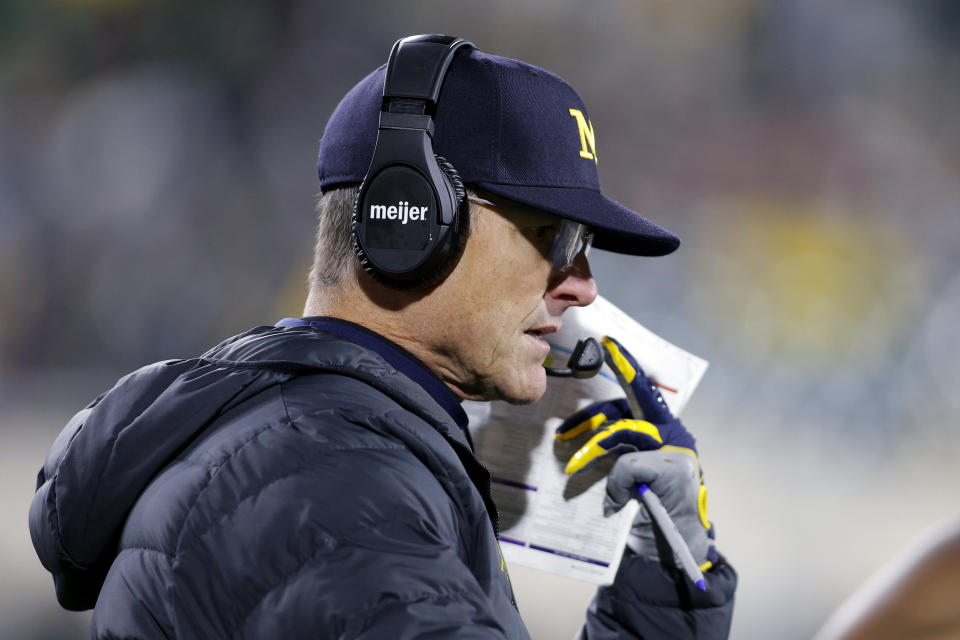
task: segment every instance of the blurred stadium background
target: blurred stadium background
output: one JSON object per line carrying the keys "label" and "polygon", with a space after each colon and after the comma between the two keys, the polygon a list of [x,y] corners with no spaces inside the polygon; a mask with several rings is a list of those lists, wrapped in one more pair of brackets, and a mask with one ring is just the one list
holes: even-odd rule
{"label": "blurred stadium background", "polygon": [[[604,191],[680,234],[685,245],[668,258],[628,260],[597,251],[591,255],[601,292],[654,331],[712,362],[684,418],[699,440],[720,545],[741,573],[733,638],[808,638],[855,586],[918,533],[957,514],[960,387],[960,5],[949,0],[697,0],[692,2],[551,0],[310,2],[306,0],[0,0],[0,575],[0,637],[85,638],[88,615],[62,612],[29,542],[26,514],[38,466],[68,416],[127,371],[154,360],[193,355],[233,333],[300,312],[311,246],[316,147],[327,117],[348,87],[383,61],[396,37],[429,31],[460,34],[487,51],[529,61],[562,75],[583,94],[596,130]],[[520,601],[534,638],[570,637],[582,616],[589,589],[516,571]]]}

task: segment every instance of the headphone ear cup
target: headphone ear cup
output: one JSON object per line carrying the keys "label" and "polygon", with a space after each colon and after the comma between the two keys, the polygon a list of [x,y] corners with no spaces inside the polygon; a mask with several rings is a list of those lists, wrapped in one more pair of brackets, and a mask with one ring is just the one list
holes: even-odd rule
{"label": "headphone ear cup", "polygon": [[437,183],[433,188],[441,192],[447,192],[446,196],[441,195],[441,199],[453,197],[450,205],[454,210],[449,223],[440,239],[434,239],[427,250],[431,257],[414,280],[403,281],[385,275],[360,243],[362,219],[361,208],[368,188],[372,189],[378,175],[366,176],[358,189],[352,212],[351,223],[352,246],[355,254],[365,272],[379,281],[399,289],[428,289],[438,284],[449,275],[462,254],[469,234],[469,204],[464,183],[452,165],[441,156],[433,156],[441,173],[446,182],[445,186]]}
{"label": "headphone ear cup", "polygon": [[438,166],[448,181],[453,190],[458,210],[467,198],[465,185],[457,172],[451,163],[441,156],[435,154],[434,156]]}
{"label": "headphone ear cup", "polygon": [[359,186],[354,202],[351,220],[351,240],[354,253],[365,272],[376,279],[383,281],[383,279],[370,260],[360,243],[359,239],[361,218],[360,213],[360,209],[361,199],[370,176],[368,175],[364,179]]}
{"label": "headphone ear cup", "polygon": [[430,288],[442,282],[450,273],[458,262],[464,250],[469,233],[470,223],[469,203],[464,183],[451,163],[439,155],[435,155],[436,162],[447,181],[454,195],[454,204],[456,212],[446,235],[441,245],[434,248],[440,259],[433,273],[429,274],[416,285],[417,288]]}

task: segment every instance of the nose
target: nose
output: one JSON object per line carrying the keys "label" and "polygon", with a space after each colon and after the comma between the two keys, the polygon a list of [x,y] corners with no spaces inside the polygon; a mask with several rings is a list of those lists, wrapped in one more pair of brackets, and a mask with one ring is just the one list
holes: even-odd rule
{"label": "nose", "polygon": [[598,295],[598,288],[592,275],[587,257],[582,252],[575,259],[571,267],[561,272],[555,272],[551,277],[545,296],[550,313],[558,315],[571,306],[586,306],[592,303]]}

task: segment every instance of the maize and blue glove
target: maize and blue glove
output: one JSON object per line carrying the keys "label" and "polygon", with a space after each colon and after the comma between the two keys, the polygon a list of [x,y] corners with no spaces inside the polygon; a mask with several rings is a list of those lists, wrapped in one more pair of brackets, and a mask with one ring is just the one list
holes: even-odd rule
{"label": "maize and blue glove", "polygon": [[[565,473],[573,474],[591,467],[601,458],[614,454],[619,457],[608,475],[603,511],[607,516],[619,510],[632,499],[639,497],[638,488],[644,483],[658,496],[684,539],[702,572],[708,569],[719,559],[714,546],[714,528],[707,518],[706,489],[703,482],[694,438],[670,411],[656,387],[644,373],[631,354],[612,338],[604,337],[602,342],[607,354],[607,361],[614,369],[627,397],[592,404],[565,420],[556,430],[556,439],[567,441],[592,432],[588,440],[570,459]],[[627,544],[636,554],[649,559],[675,564],[674,555],[654,525],[647,508],[643,504],[634,520]]]}

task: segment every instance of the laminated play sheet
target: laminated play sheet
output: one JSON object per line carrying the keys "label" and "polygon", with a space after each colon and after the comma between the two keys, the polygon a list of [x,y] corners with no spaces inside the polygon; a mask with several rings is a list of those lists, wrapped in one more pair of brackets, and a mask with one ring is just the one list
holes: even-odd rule
{"label": "laminated play sheet", "polygon": [[[606,475],[614,461],[608,459],[573,477],[563,474],[567,461],[589,436],[566,441],[555,440],[554,429],[568,416],[592,402],[624,396],[613,374],[605,364],[597,376],[587,379],[549,377],[544,398],[532,405],[513,405],[503,402],[464,402],[479,458],[493,475],[493,492],[501,517],[501,550],[506,561],[596,584],[611,584],[617,571],[631,523],[639,505],[635,501],[607,519],[602,511]],[[591,306],[571,308],[564,313],[562,330],[546,337],[552,348],[548,364],[563,367],[579,338],[610,336],[626,347],[657,386],[674,415],[678,415],[687,403],[709,364],[652,333],[600,296]]]}

